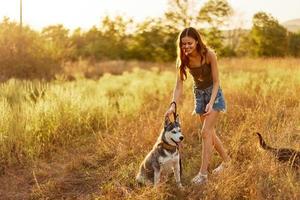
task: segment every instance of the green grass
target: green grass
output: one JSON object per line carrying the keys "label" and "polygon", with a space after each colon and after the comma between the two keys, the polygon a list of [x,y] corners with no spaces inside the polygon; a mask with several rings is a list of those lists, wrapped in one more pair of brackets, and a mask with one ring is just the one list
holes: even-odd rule
{"label": "green grass", "polygon": [[[162,184],[158,188],[146,187],[138,187],[134,179],[140,163],[144,157],[151,149],[162,127],[163,116],[170,102],[175,81],[175,70],[168,64],[165,70],[155,68],[147,70],[137,69],[118,75],[105,74],[97,80],[79,78],[73,82],[57,81],[49,82],[10,80],[0,86],[0,172],[0,183],[6,183],[0,191],[0,198],[30,199],[163,199],[299,199],[299,175],[287,165],[279,163],[269,154],[259,149],[257,138],[252,134],[257,131],[261,132],[268,143],[276,147],[291,147],[299,150],[300,130],[300,72],[299,59],[224,59],[219,62],[221,84],[224,92],[228,107],[227,113],[221,116],[216,129],[233,161],[227,170],[217,177],[211,176],[207,185],[200,187],[190,186],[189,181],[199,170],[201,157],[201,144],[198,133],[200,127],[199,118],[191,115],[193,108],[192,81],[190,76],[184,84],[184,93],[178,106],[185,140],[183,146],[183,183],[186,189],[178,192],[173,176],[163,178]],[[211,163],[210,170],[222,161],[215,153]],[[7,187],[7,182],[16,187]],[[22,178],[15,179],[17,175]]]}

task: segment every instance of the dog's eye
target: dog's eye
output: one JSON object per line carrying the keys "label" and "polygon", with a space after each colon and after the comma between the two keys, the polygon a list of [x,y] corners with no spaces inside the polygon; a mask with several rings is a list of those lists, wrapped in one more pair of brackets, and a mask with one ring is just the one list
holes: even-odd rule
{"label": "dog's eye", "polygon": [[172,131],[170,132],[174,134],[178,133],[174,130]]}

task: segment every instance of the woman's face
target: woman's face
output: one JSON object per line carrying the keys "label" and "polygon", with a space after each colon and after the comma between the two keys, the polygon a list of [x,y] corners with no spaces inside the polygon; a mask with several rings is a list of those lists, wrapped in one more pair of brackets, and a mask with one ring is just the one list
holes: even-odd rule
{"label": "woman's face", "polygon": [[182,51],[186,54],[184,55],[188,55],[192,53],[196,50],[197,45],[197,41],[193,38],[188,36],[186,36],[182,38],[181,41],[181,47]]}

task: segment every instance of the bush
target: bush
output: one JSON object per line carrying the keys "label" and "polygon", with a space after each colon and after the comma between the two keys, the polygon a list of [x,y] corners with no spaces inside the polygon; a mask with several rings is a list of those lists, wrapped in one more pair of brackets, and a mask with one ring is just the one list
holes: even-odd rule
{"label": "bush", "polygon": [[61,67],[59,61],[55,60],[47,50],[46,47],[46,42],[40,37],[38,33],[32,30],[28,27],[23,27],[21,30],[18,24],[14,22],[10,22],[8,18],[4,18],[4,19],[0,24],[0,81],[2,81],[10,78],[31,79],[37,78],[42,79],[48,80],[53,78],[56,73],[60,71]]}

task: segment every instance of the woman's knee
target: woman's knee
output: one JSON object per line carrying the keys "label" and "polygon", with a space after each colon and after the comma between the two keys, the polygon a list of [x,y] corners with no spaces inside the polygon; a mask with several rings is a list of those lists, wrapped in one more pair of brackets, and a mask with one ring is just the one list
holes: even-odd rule
{"label": "woman's knee", "polygon": [[205,140],[211,140],[213,135],[211,134],[213,134],[213,130],[211,129],[202,129],[201,132],[201,138]]}

